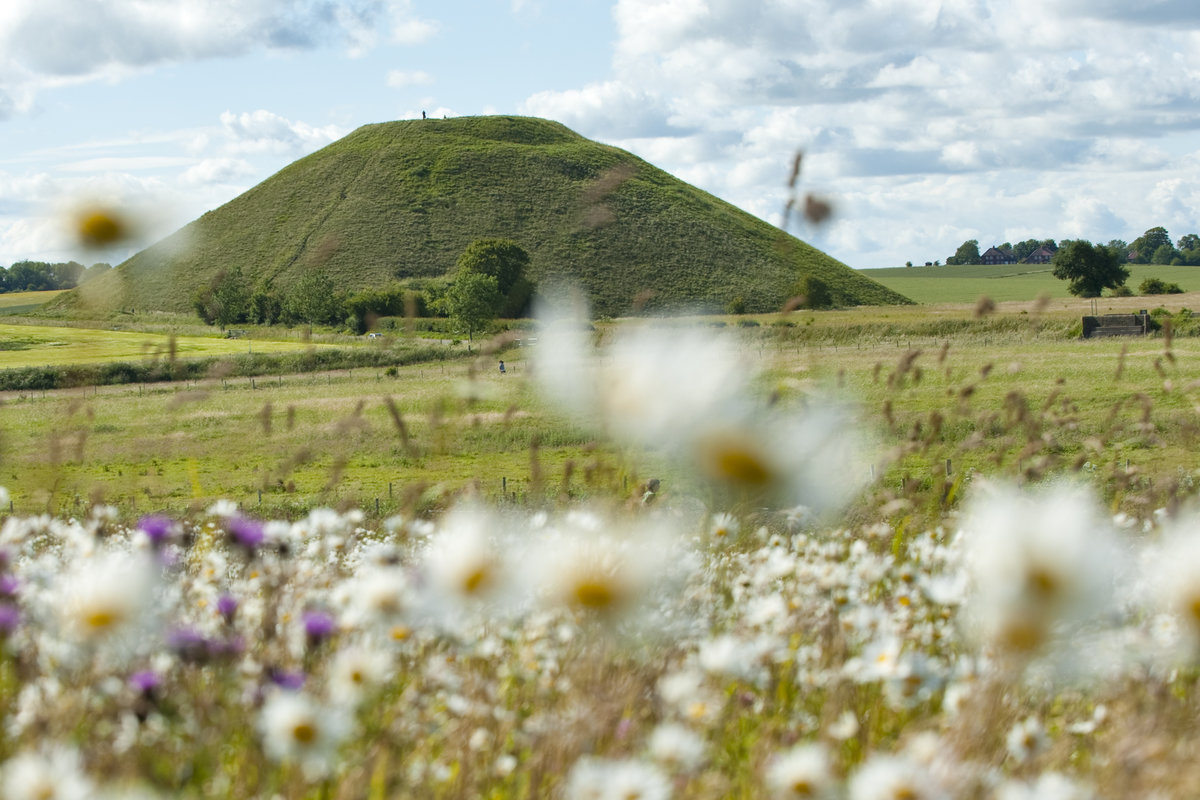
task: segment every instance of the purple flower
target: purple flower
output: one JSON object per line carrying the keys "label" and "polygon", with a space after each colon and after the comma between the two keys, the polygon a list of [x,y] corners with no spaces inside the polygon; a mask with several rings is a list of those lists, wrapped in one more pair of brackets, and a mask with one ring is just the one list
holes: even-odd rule
{"label": "purple flower", "polygon": [[18,579],[14,576],[5,574],[0,576],[0,599],[15,599],[19,585]]}
{"label": "purple flower", "polygon": [[152,694],[161,684],[161,679],[158,674],[151,670],[146,670],[137,672],[130,676],[129,682],[132,687],[140,693],[146,695]]}
{"label": "purple flower", "polygon": [[227,624],[232,624],[234,618],[239,607],[238,599],[226,593],[219,596],[217,603],[217,610]]}
{"label": "purple flower", "polygon": [[230,517],[227,522],[228,532],[237,544],[252,552],[262,544],[265,538],[264,526],[261,522],[243,517]]}
{"label": "purple flower", "polygon": [[196,630],[184,627],[169,631],[166,638],[168,648],[176,652],[182,660],[197,662],[205,660],[209,654],[209,643],[205,636]]}
{"label": "purple flower", "polygon": [[337,630],[337,623],[331,615],[322,611],[306,611],[303,616],[306,637],[310,646],[314,646],[331,637]]}
{"label": "purple flower", "polygon": [[16,630],[20,623],[21,616],[20,611],[16,606],[6,603],[0,603],[0,636],[6,637],[11,634]]}
{"label": "purple flower", "polygon": [[245,649],[245,640],[239,635],[235,635],[224,639],[214,639],[209,642],[209,646],[210,652],[214,658],[219,658],[227,656],[237,656],[242,654]]}
{"label": "purple flower", "polygon": [[272,668],[268,673],[269,680],[274,684],[283,688],[291,690],[298,690],[303,688],[306,678],[305,674],[301,671],[290,671],[280,670]]}
{"label": "purple flower", "polygon": [[175,524],[173,520],[163,515],[148,515],[141,518],[137,526],[147,537],[155,548],[159,547],[172,537]]}

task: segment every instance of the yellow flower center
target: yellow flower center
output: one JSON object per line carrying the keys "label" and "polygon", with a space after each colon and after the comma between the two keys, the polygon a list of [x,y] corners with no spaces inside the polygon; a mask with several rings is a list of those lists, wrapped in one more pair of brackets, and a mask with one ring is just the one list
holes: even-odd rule
{"label": "yellow flower center", "polygon": [[1192,620],[1193,624],[1200,625],[1200,595],[1190,598],[1187,608]]}
{"label": "yellow flower center", "polygon": [[97,609],[85,615],[84,620],[86,625],[89,629],[98,630],[108,629],[117,623],[120,615],[111,609]]}
{"label": "yellow flower center", "polygon": [[1045,632],[1041,626],[1024,620],[1012,620],[1000,630],[999,640],[1007,649],[1018,652],[1030,652],[1042,644]]}
{"label": "yellow flower center", "polygon": [[813,788],[810,782],[805,779],[798,779],[791,784],[791,791],[793,795],[800,797],[809,797],[813,795]]}
{"label": "yellow flower center", "polygon": [[316,738],[317,732],[316,727],[310,722],[304,721],[298,723],[293,726],[292,733],[293,738],[298,742],[305,745],[311,744]]}
{"label": "yellow flower center", "polygon": [[577,604],[585,608],[600,610],[608,609],[617,602],[617,594],[611,584],[598,579],[584,579],[575,584],[573,591],[574,599]]}
{"label": "yellow flower center", "polygon": [[749,487],[762,487],[770,481],[771,473],[758,454],[745,447],[734,445],[719,447],[713,455],[713,465],[716,476],[731,483]]}
{"label": "yellow flower center", "polygon": [[1044,567],[1035,567],[1030,570],[1026,578],[1027,585],[1033,593],[1044,599],[1049,599],[1057,595],[1061,588],[1061,582],[1058,576],[1052,571]]}
{"label": "yellow flower center", "polygon": [[480,565],[473,570],[466,576],[462,582],[462,588],[465,593],[469,594],[473,594],[485,587],[490,583],[491,574],[486,565]]}
{"label": "yellow flower center", "polygon": [[124,237],[123,225],[116,217],[109,213],[97,210],[86,214],[81,217],[78,224],[78,232],[81,239],[87,244],[93,246],[99,246],[113,243]]}

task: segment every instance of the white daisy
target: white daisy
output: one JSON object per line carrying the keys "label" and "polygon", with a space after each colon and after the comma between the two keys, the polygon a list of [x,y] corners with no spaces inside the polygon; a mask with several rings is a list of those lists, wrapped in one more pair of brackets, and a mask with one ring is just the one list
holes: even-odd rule
{"label": "white daisy", "polygon": [[830,797],[835,784],[831,769],[828,749],[822,744],[805,744],[777,754],[769,761],[765,776],[765,782],[772,797],[793,799]]}
{"label": "white daisy", "polygon": [[343,708],[321,705],[305,694],[286,691],[275,691],[268,697],[261,711],[258,725],[265,753],[274,761],[299,765],[309,779],[317,779],[332,772],[337,763],[337,749],[351,732],[351,722]]}
{"label": "white daisy", "polygon": [[9,800],[90,800],[94,795],[94,786],[83,770],[81,758],[76,750],[64,747],[51,747],[38,751],[27,751],[17,755],[4,764],[2,770],[4,791],[3,796]]}

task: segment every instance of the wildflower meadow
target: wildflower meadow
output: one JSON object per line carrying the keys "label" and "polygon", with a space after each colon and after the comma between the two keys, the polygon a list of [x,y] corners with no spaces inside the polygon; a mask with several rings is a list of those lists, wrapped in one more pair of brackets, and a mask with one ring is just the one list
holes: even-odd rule
{"label": "wildflower meadow", "polygon": [[[534,347],[509,355],[507,375],[616,459],[654,458],[670,478],[607,491],[498,497],[469,486],[437,504],[386,514],[343,504],[317,505],[284,519],[227,498],[185,513],[93,503],[73,513],[7,513],[11,497],[0,491],[0,795],[11,800],[99,798],[533,798],[649,800],[668,798],[845,798],[859,800],[1189,797],[1200,791],[1197,685],[1200,650],[1200,527],[1185,470],[1150,487],[1128,478],[1132,442],[1187,429],[1195,414],[1176,351],[1119,365],[1129,396],[1110,417],[1079,410],[1086,398],[1029,397],[1012,388],[986,399],[988,379],[1020,383],[1032,366],[998,363],[949,378],[954,351],[891,346],[892,362],[849,373],[862,345],[798,341],[805,326],[774,330],[784,344],[763,358],[763,331],[695,325],[663,329],[639,321],[596,332],[571,314],[546,312]],[[1074,362],[1093,359],[1111,376],[1118,354],[1078,344]],[[1142,410],[1157,397],[1164,413]]]}

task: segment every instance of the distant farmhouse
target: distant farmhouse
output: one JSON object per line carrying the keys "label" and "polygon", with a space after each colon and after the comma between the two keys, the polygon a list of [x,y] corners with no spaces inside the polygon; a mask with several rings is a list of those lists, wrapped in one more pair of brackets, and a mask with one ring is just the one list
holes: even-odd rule
{"label": "distant farmhouse", "polygon": [[1041,246],[1025,258],[1025,263],[1038,264],[1049,264],[1053,257],[1055,251],[1046,246]]}
{"label": "distant farmhouse", "polygon": [[1018,262],[1013,254],[992,246],[981,255],[981,263],[985,265],[993,265],[1014,264]]}
{"label": "distant farmhouse", "polygon": [[1018,259],[1012,250],[1002,249],[993,245],[980,256],[980,263],[986,265],[1007,265],[1020,263],[1035,264],[1049,264],[1054,256],[1054,250],[1046,246],[1039,247],[1023,259]]}

